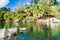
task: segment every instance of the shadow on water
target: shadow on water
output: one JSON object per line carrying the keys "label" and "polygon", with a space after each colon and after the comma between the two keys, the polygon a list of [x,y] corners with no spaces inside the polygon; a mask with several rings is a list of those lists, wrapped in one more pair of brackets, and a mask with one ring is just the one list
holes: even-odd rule
{"label": "shadow on water", "polygon": [[[59,29],[60,26],[59,26],[52,28],[51,28],[50,24],[49,26],[45,25],[42,25],[38,24],[38,25],[35,23],[23,23],[25,24],[21,23],[6,23],[4,24],[5,23],[0,24],[2,29],[4,27],[8,29],[11,28],[17,28],[17,32],[19,34],[17,36],[13,36],[9,38],[3,39],[0,38],[2,40],[60,40],[60,27]],[[22,28],[23,27],[27,28],[26,32],[22,31],[24,32],[20,32],[19,28]],[[3,25],[2,26],[2,24],[3,24]]]}

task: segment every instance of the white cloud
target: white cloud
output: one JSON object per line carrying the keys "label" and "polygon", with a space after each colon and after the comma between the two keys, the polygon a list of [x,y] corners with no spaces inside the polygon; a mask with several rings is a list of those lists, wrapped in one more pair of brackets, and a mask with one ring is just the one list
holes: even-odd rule
{"label": "white cloud", "polygon": [[31,5],[29,4],[31,3],[27,2],[22,5],[25,6],[25,4]]}
{"label": "white cloud", "polygon": [[30,5],[30,3],[26,2],[28,3],[24,3]]}
{"label": "white cloud", "polygon": [[6,6],[9,2],[9,0],[0,0],[0,8]]}

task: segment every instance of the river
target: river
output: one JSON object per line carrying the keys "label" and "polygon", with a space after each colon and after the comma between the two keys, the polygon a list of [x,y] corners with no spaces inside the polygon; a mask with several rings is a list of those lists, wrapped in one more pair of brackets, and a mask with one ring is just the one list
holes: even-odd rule
{"label": "river", "polygon": [[6,38],[5,39],[1,38],[0,39],[1,40],[60,40],[60,24],[58,23],[51,23],[53,24],[46,26],[48,25],[42,25],[34,23],[35,22],[29,23],[2,23],[1,21],[0,25],[0,29],[7,28],[7,29],[12,28],[20,28],[24,27],[28,30],[20,32],[19,31],[18,35]]}

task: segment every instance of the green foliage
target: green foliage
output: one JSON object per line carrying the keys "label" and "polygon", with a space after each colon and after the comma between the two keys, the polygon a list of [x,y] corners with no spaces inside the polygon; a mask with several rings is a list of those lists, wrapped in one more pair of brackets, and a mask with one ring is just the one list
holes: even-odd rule
{"label": "green foliage", "polygon": [[10,16],[9,12],[6,12],[4,15],[4,19],[6,20],[10,20]]}
{"label": "green foliage", "polygon": [[30,13],[30,8],[28,4],[25,4],[25,12],[29,17]]}
{"label": "green foliage", "polygon": [[35,20],[35,18],[33,17],[29,17],[29,16],[24,19],[26,20]]}
{"label": "green foliage", "polygon": [[28,4],[25,4],[25,9],[29,9],[30,8]]}
{"label": "green foliage", "polygon": [[40,16],[46,14],[44,13],[48,14],[46,15],[51,14],[51,7],[48,5],[36,5],[32,7],[33,11],[33,16],[37,16],[40,15]]}
{"label": "green foliage", "polygon": [[0,13],[4,13],[11,10],[10,9],[10,8],[3,7],[1,8],[0,9]]}
{"label": "green foliage", "polygon": [[5,28],[9,28],[10,27],[10,23],[5,23],[4,29]]}
{"label": "green foliage", "polygon": [[[44,15],[52,15],[53,14],[55,16],[59,18],[60,16],[59,16],[60,15],[60,8],[59,5],[54,5],[54,6],[48,5],[48,1],[49,1],[49,4],[53,4],[53,1],[54,1],[54,4],[56,4],[57,2],[56,0],[48,0],[48,1],[45,0],[33,0],[31,1],[31,5],[33,5],[33,6],[29,6],[28,4],[25,4],[25,9],[23,10],[23,8],[21,3],[18,3],[18,6],[16,7],[16,10],[17,12],[15,13],[12,12],[12,14],[10,14],[10,9],[9,8],[5,8],[5,7],[0,8],[0,20],[3,20],[4,19],[4,20],[10,20],[10,19],[13,19],[14,20],[15,19],[23,20],[26,19],[26,20],[35,20],[35,19],[38,15],[40,17],[44,16]],[[23,13],[27,14],[25,18]],[[55,15],[57,14],[58,16]],[[56,13],[58,11],[58,13]],[[33,5],[34,2],[34,5]],[[45,2],[43,3],[43,2]],[[33,15],[31,16],[31,15]],[[42,3],[41,2],[42,2]],[[24,12],[23,12],[24,11]],[[33,16],[33,17],[32,17]]]}
{"label": "green foliage", "polygon": [[23,18],[23,14],[12,14],[11,17],[13,19],[17,19],[22,20]]}
{"label": "green foliage", "polygon": [[2,14],[0,12],[0,20],[2,20]]}

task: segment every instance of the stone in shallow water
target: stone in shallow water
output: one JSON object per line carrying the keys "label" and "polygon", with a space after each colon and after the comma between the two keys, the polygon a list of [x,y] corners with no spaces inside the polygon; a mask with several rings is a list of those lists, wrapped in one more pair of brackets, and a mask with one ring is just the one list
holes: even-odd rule
{"label": "stone in shallow water", "polygon": [[8,30],[10,33],[17,32],[17,28],[9,28]]}
{"label": "stone in shallow water", "polygon": [[[5,37],[6,34],[7,37],[8,33],[8,30],[5,31],[5,28],[1,29],[0,30],[0,37]],[[5,35],[4,36],[4,34],[5,34]]]}
{"label": "stone in shallow water", "polygon": [[2,28],[4,29],[0,29],[0,37],[3,37],[4,38],[9,36],[10,34],[8,33],[16,33],[17,32],[17,28],[12,28],[8,29]]}
{"label": "stone in shallow water", "polygon": [[26,30],[26,28],[24,27],[19,29],[22,31]]}

